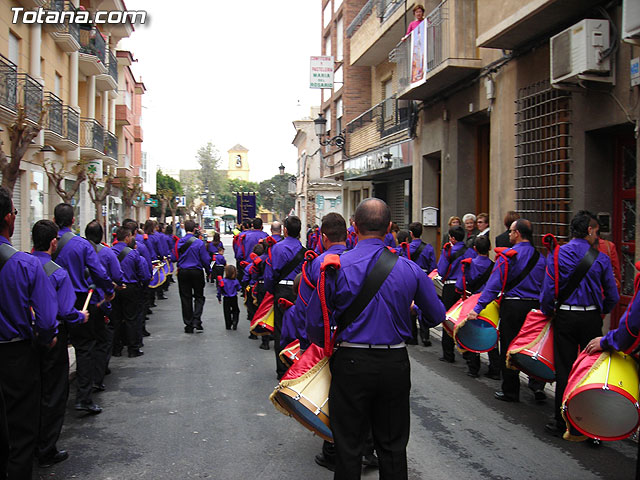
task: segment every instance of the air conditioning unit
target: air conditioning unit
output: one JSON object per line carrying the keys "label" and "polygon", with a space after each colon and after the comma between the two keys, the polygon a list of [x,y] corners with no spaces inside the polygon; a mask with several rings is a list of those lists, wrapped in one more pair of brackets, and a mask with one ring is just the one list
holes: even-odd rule
{"label": "air conditioning unit", "polygon": [[626,42],[640,45],[640,0],[623,0],[622,17],[622,39]]}
{"label": "air conditioning unit", "polygon": [[585,19],[551,38],[551,52],[550,56],[551,78],[551,84],[564,83],[577,83],[582,80],[595,80],[602,81],[608,78],[610,70],[610,58],[602,59],[602,53],[610,46],[609,21],[601,19]]}

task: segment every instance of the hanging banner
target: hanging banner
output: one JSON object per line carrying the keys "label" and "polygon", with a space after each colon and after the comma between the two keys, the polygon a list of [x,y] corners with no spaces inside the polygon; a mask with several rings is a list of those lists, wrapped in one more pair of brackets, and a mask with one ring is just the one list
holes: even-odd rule
{"label": "hanging banner", "polygon": [[237,219],[238,223],[242,223],[245,220],[252,219],[256,217],[256,192],[235,192],[236,196],[237,204]]}
{"label": "hanging banner", "polygon": [[412,85],[423,81],[428,68],[427,65],[427,21],[423,20],[411,33],[411,83]]}
{"label": "hanging banner", "polygon": [[86,162],[86,170],[88,175],[94,175],[96,179],[103,179],[103,160],[99,159],[95,159]]}
{"label": "hanging banner", "polygon": [[312,56],[310,59],[310,88],[331,89],[333,88],[334,78],[334,58],[331,56]]}

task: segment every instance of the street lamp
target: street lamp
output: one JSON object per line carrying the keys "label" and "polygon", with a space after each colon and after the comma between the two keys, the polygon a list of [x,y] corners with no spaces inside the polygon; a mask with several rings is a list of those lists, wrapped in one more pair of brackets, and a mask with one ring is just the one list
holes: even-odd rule
{"label": "street lamp", "polygon": [[314,120],[315,134],[319,137],[319,141],[320,145],[324,146],[329,145],[335,146],[339,149],[343,151],[345,150],[345,144],[346,140],[342,132],[340,132],[335,136],[329,139],[323,140],[326,135],[326,126],[327,120],[324,118],[323,113],[319,113],[317,118]]}

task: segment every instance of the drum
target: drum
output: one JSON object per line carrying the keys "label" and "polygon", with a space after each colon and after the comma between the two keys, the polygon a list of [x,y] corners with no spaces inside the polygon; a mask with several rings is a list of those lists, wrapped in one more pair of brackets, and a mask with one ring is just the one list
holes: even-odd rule
{"label": "drum", "polygon": [[519,333],[511,343],[508,348],[506,360],[507,367],[520,370],[532,377],[547,382],[555,382],[554,351],[554,338],[551,318],[546,316],[539,310],[533,310],[528,313]]}
{"label": "drum", "polygon": [[272,334],[274,330],[274,298],[271,293],[267,292],[261,303],[255,313],[250,325],[250,332],[257,336]]}
{"label": "drum", "polygon": [[165,276],[165,280],[166,278],[166,276],[170,275],[169,265],[169,261],[168,263],[166,258],[165,258],[163,263],[162,266]]}
{"label": "drum", "polygon": [[165,272],[163,268],[163,264],[159,262],[154,262],[153,267],[151,280],[149,284],[149,288],[156,288],[163,284],[166,279]]}
{"label": "drum", "polygon": [[493,349],[497,344],[499,337],[498,329],[499,321],[499,306],[497,302],[493,301],[484,308],[475,320],[467,320],[467,316],[474,308],[477,304],[481,294],[477,293],[465,299],[461,299],[452,306],[447,313],[443,326],[444,330],[456,341],[460,348],[472,352],[478,353],[487,352]]}
{"label": "drum", "polygon": [[300,356],[300,340],[296,339],[284,348],[279,354],[280,360],[288,367],[292,366],[295,362],[299,360]]}
{"label": "drum", "polygon": [[170,261],[167,257],[168,263],[169,273],[167,274],[172,275],[173,275],[175,271],[175,267],[174,262]]}
{"label": "drum", "polygon": [[638,365],[632,357],[616,351],[612,352],[605,352],[589,355],[582,351],[573,366],[563,398],[562,414],[566,422],[588,437],[604,440],[619,440],[630,436],[638,427],[640,420],[638,401],[639,395],[639,386]]}
{"label": "drum", "polygon": [[277,410],[286,415],[291,416],[304,426],[325,440],[331,442],[333,441],[332,433],[330,429],[328,400],[331,377],[328,359],[324,354],[323,349],[312,343],[309,348],[301,355],[300,359],[289,368],[272,394],[270,398]]}
{"label": "drum", "polygon": [[442,279],[438,273],[437,269],[434,269],[431,273],[427,274],[432,281],[436,290],[437,296],[442,297],[443,284]]}

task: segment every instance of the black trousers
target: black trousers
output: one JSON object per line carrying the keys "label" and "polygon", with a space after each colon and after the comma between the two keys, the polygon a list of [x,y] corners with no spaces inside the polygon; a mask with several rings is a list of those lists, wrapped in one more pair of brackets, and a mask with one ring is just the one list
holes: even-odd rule
{"label": "black trousers", "polygon": [[33,457],[37,439],[40,408],[40,375],[37,349],[30,340],[0,344],[0,383],[5,402],[6,415],[10,447],[7,470],[9,480],[30,480],[32,476]]}
{"label": "black trousers", "polygon": [[67,332],[66,324],[61,321],[58,326],[57,344],[51,349],[44,346],[39,346],[39,355],[41,382],[40,413],[40,422],[36,453],[38,457],[50,456],[57,452],[56,444],[59,438],[64,421],[65,410],[69,394],[69,368]]}
{"label": "black trousers", "polygon": [[[446,284],[443,286],[442,301],[447,312],[460,298],[462,296],[455,290],[455,284]],[[443,357],[448,361],[454,361],[455,359],[454,349],[455,343],[452,337],[450,337],[443,329],[442,336],[442,347]]]}
{"label": "black trousers", "polygon": [[7,474],[7,465],[9,456],[10,446],[6,412],[4,397],[2,390],[2,386],[0,381],[0,479],[5,479]]}
{"label": "black trousers", "polygon": [[129,350],[135,350],[140,348],[142,344],[142,328],[140,307],[140,298],[141,288],[136,284],[127,284],[125,289],[120,290],[116,290],[116,296],[113,301],[112,308],[111,319],[114,323],[115,336],[117,339],[114,343],[114,351],[122,351],[123,344],[127,346]]}
{"label": "black trousers", "polygon": [[230,297],[224,296],[223,299],[223,309],[225,324],[227,330],[237,326],[239,318],[240,310],[238,306],[238,300],[237,296]]}
{"label": "black trousers", "polygon": [[[76,403],[92,403],[91,391],[93,384],[95,369],[95,353],[96,341],[95,326],[97,322],[104,322],[104,316],[95,305],[89,305],[88,309],[89,313],[89,319],[86,323],[69,325],[68,331],[70,340],[75,350],[76,358]],[[83,307],[87,294],[78,294],[76,300],[75,307],[80,311]]]}
{"label": "black trousers", "polygon": [[110,355],[110,351],[112,347],[112,335],[105,322],[105,314],[103,310],[97,307],[96,320],[94,323],[95,347],[93,353],[94,364],[93,383],[96,384],[100,384],[104,381],[104,376]]}
{"label": "black trousers", "polygon": [[[488,352],[487,352],[489,359],[489,364],[488,373],[498,375],[501,371],[499,348],[498,344],[497,346]],[[481,366],[480,353],[466,352],[464,356],[467,362],[469,372],[473,373],[478,374]]]}
{"label": "black trousers", "polygon": [[205,301],[204,290],[205,283],[204,272],[200,269],[180,269],[178,272],[178,280],[183,320],[186,327],[198,327],[202,325],[201,318]]}
{"label": "black trousers", "polygon": [[330,359],[332,377],[329,395],[329,409],[331,413],[331,427],[335,443],[336,467],[334,480],[360,479],[362,455],[370,427],[379,461],[380,479],[407,479],[407,465],[406,448],[409,438],[410,420],[409,394],[411,385],[409,360],[406,348],[392,350],[348,348],[339,348]]}
{"label": "black trousers", "polygon": [[590,340],[602,334],[602,319],[598,310],[583,312],[558,310],[554,322],[554,361],[556,372],[555,401],[555,417],[557,426],[564,429],[566,425],[561,414],[562,399],[567,385],[570,372],[579,352],[584,349]]}
{"label": "black trousers", "polygon": [[[539,302],[536,300],[505,300],[502,301],[500,308],[500,322],[499,326],[500,340],[500,362],[502,377],[502,390],[506,397],[513,400],[519,400],[520,383],[518,371],[506,367],[506,356],[509,345],[518,334],[523,324],[526,317],[530,310],[539,308]],[[534,380],[530,380],[529,385],[532,390],[542,389],[545,383]]]}
{"label": "black trousers", "polygon": [[276,368],[277,378],[279,379],[287,372],[287,367],[280,359],[278,354],[284,349],[280,344],[281,333],[282,329],[282,321],[284,312],[278,304],[278,298],[284,298],[295,303],[295,298],[296,298],[291,285],[282,285],[278,284],[275,288],[274,301],[274,336],[275,344],[274,346],[276,362]]}

